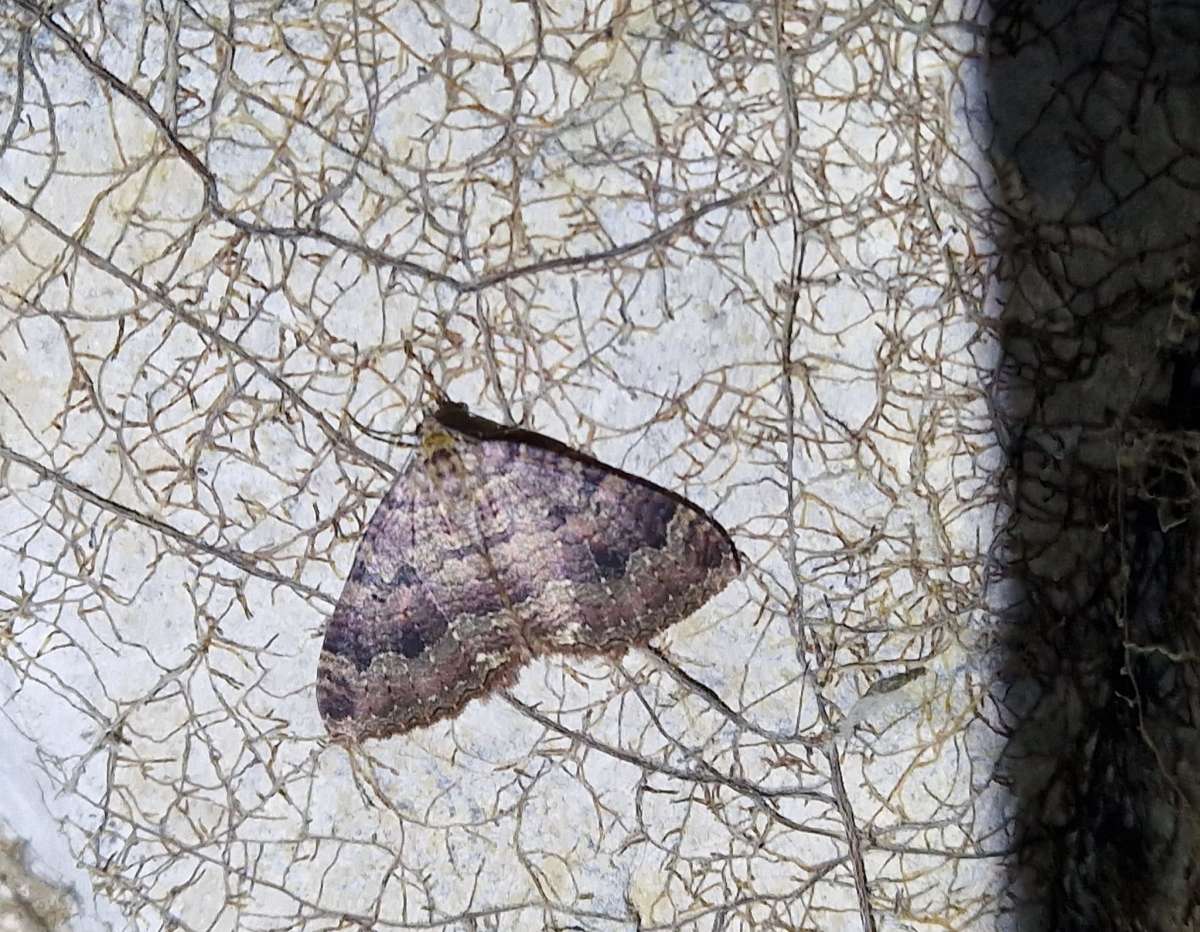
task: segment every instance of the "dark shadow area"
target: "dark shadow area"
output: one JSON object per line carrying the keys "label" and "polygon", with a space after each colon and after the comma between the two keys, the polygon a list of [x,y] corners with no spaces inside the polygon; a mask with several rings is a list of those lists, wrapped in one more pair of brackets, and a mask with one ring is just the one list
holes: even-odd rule
{"label": "dark shadow area", "polygon": [[997,387],[1004,439],[1011,459],[1012,526],[1008,545],[1024,594],[1007,643],[1006,703],[1018,712],[1003,770],[1019,800],[1019,835],[1008,902],[1016,929],[1173,930],[1200,928],[1200,820],[1200,742],[1197,735],[1200,555],[1200,247],[1200,3],[1059,1],[1000,4],[990,39],[989,103],[996,130],[992,148],[1007,226],[1002,269],[1004,366]]}

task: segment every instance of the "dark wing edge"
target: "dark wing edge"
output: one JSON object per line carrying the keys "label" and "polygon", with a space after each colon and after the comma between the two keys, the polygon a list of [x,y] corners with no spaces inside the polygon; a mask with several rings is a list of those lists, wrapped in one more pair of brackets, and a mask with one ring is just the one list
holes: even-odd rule
{"label": "dark wing edge", "polygon": [[481,440],[498,440],[541,449],[617,476],[626,481],[668,498],[689,510],[718,531],[734,560],[734,571],[729,581],[740,575],[743,568],[742,556],[729,533],[721,523],[697,504],[681,494],[644,478],[603,462],[558,440],[525,428],[506,426],[471,413],[464,404],[447,401],[434,413],[434,417],[445,426]]}
{"label": "dark wing edge", "polygon": [[447,617],[438,598],[438,569],[454,559],[434,548],[422,555],[420,547],[440,538],[425,525],[436,521],[437,501],[423,494],[421,477],[413,473],[413,467],[403,471],[369,520],[338,602],[328,621],[317,668],[316,691],[318,710],[333,741],[347,743],[405,733],[457,715],[471,700],[513,683],[522,663],[504,629],[493,624],[501,606],[485,618]]}

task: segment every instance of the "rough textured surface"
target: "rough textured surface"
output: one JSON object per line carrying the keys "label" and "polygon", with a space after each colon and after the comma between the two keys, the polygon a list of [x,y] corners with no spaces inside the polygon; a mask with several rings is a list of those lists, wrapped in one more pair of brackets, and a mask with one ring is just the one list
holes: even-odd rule
{"label": "rough textured surface", "polygon": [[471,700],[512,682],[522,665],[536,655],[551,653],[619,655],[691,614],[738,575],[740,560],[727,532],[695,504],[652,483],[604,465],[539,434],[502,427],[449,405],[421,424],[419,449],[372,517],[340,599],[327,627],[317,678],[318,706],[331,735],[352,739],[397,735],[457,714]]}
{"label": "rough textured surface", "polygon": [[[992,109],[1055,86],[1028,68],[985,90],[989,12],[978,5],[673,3],[365,2],[195,4],[22,0],[0,5],[0,735],[0,807],[47,877],[71,887],[81,932],[588,929],[1002,930],[1013,797],[993,772],[1015,707],[991,675],[990,546],[1009,477],[992,421],[1004,257],[982,157]],[[454,721],[346,749],[330,739],[313,694],[322,641],[369,519],[398,473],[381,432],[416,426],[431,382],[501,422],[529,424],[695,499],[735,529],[744,574],[688,619],[622,657],[534,658],[506,697],[469,703]],[[1027,145],[1054,169],[1080,163],[1039,138]],[[889,693],[870,693],[872,683],[921,667],[926,674]],[[1153,103],[1158,65],[1126,82]],[[1141,161],[1161,178],[1187,169],[1182,159]],[[1056,299],[1076,290],[1066,280],[1041,291]],[[1047,229],[1034,217],[1016,235]]]}
{"label": "rough textured surface", "polygon": [[5,823],[0,819],[0,932],[48,932],[66,927],[66,923],[76,911],[69,889],[62,888],[40,876],[30,862],[31,851],[29,845],[12,839]]}

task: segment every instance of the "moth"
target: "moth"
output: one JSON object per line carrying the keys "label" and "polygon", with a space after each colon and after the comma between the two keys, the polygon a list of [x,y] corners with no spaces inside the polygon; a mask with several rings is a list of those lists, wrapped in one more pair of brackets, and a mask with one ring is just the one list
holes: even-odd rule
{"label": "moth", "polygon": [[328,621],[318,665],[316,688],[318,708],[330,735],[343,742],[397,735],[457,715],[470,701],[512,684],[522,666],[534,657],[551,654],[618,657],[696,611],[740,574],[741,559],[727,531],[693,502],[651,482],[602,463],[549,437],[476,417],[460,404],[446,403],[420,425],[418,448],[367,524],[337,606]]}

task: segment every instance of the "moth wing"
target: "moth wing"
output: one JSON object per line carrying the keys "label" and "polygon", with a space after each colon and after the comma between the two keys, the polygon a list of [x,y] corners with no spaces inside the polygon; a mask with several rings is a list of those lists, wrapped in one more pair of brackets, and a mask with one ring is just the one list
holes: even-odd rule
{"label": "moth wing", "polygon": [[492,511],[503,511],[504,530],[489,537],[490,556],[504,589],[513,595],[526,641],[534,652],[596,653],[619,654],[690,615],[721,590],[740,572],[740,558],[727,532],[694,503],[659,486],[552,443],[546,445],[501,437],[480,442],[480,482],[485,520]]}
{"label": "moth wing", "polygon": [[376,509],[363,536],[339,601],[327,624],[317,672],[317,704],[330,734],[355,740],[403,733],[458,713],[469,701],[511,680],[520,661],[510,624],[502,624],[508,601],[469,530],[448,520],[419,456],[415,456]]}
{"label": "moth wing", "polygon": [[458,713],[470,701],[512,681],[527,658],[539,653],[620,654],[690,615],[738,575],[741,561],[727,532],[694,503],[655,484],[606,465],[533,432],[503,428],[455,408],[451,424],[437,416],[450,441],[444,449],[457,465],[435,483],[420,455],[415,456],[373,515],[327,629],[318,669],[317,703],[330,733],[355,739],[402,733]]}

